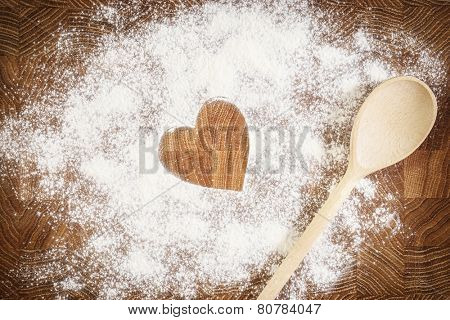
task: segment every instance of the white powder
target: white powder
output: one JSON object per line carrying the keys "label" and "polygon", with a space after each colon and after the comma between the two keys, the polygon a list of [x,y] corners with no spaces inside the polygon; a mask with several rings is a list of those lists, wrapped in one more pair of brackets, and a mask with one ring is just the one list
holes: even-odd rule
{"label": "white powder", "polygon": [[390,77],[390,76],[389,72],[384,64],[378,61],[372,61],[366,65],[366,72],[369,76],[369,79],[374,82],[378,82]]}
{"label": "white powder", "polygon": [[349,65],[353,64],[356,59],[356,56],[351,54],[346,50],[342,48],[329,46],[330,45],[325,45],[318,48],[318,57],[323,68],[334,70],[336,66],[343,65]]}
{"label": "white powder", "polygon": [[[391,76],[408,73],[418,76],[437,89],[445,76],[441,61],[426,52],[420,52],[421,60],[397,70],[389,61],[402,53],[382,46],[383,52],[370,51],[375,41],[361,29],[342,46],[324,40],[337,33],[338,25],[317,20],[314,9],[310,9],[302,2],[291,6],[281,2],[275,5],[250,4],[242,7],[225,4],[208,4],[178,13],[173,19],[147,23],[132,31],[122,31],[124,18],[115,8],[103,7],[95,19],[106,19],[117,27],[118,32],[99,40],[99,49],[82,59],[87,69],[83,77],[65,69],[66,90],[50,89],[42,103],[30,103],[19,120],[6,119],[0,134],[2,155],[27,169],[30,162],[36,163],[36,172],[24,170],[31,176],[39,177],[39,188],[33,191],[39,199],[58,199],[69,207],[65,212],[48,212],[55,220],[68,221],[69,230],[85,229],[83,245],[70,254],[63,246],[51,254],[65,257],[50,265],[29,272],[38,281],[47,274],[67,272],[70,276],[57,290],[78,290],[87,285],[98,287],[99,298],[120,298],[135,290],[150,298],[171,294],[179,297],[194,298],[200,288],[234,284],[245,290],[252,275],[273,270],[323,202],[329,189],[345,169],[351,121],[363,99],[377,83]],[[250,129],[250,156],[243,192],[208,189],[182,182],[159,167],[152,173],[140,173],[139,134],[143,127],[152,129],[156,137],[147,136],[146,147],[157,146],[160,137],[167,128],[193,125],[202,102],[217,96],[223,96],[237,105],[245,116]],[[362,208],[377,198],[376,182],[364,178],[310,254],[288,290],[291,297],[301,297],[312,287],[324,289],[331,286],[344,272],[368,229],[375,232],[387,229],[397,233],[401,226],[395,211],[386,208],[396,197],[381,203],[370,218],[360,214]],[[67,31],[61,39],[59,50],[61,57],[72,54],[71,40],[77,37],[77,31]],[[292,146],[289,135],[298,139],[310,127],[304,144]],[[158,164],[157,154],[148,153],[145,164]],[[412,53],[416,53],[412,39],[404,38]]]}
{"label": "white powder", "polygon": [[311,158],[312,158],[312,160],[320,161],[325,157],[325,153],[324,148],[321,141],[317,137],[313,137],[310,132],[308,132],[303,143],[302,142],[301,150],[300,148],[302,154],[306,159]]}
{"label": "white powder", "polygon": [[83,285],[79,283],[79,280],[68,277],[63,281],[57,284],[59,287],[60,285],[60,289],[65,291],[69,290],[76,291],[82,290],[84,286]]}
{"label": "white powder", "polygon": [[366,199],[374,199],[376,192],[376,186],[374,182],[367,178],[365,178],[361,180],[356,187],[357,190],[362,193]]}

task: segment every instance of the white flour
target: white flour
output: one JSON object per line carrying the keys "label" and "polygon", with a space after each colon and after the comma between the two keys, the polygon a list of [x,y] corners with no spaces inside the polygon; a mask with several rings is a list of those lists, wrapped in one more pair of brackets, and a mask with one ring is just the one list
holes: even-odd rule
{"label": "white flour", "polygon": [[[122,298],[137,290],[148,298],[171,294],[177,297],[194,298],[201,289],[234,284],[246,290],[252,276],[273,270],[292,242],[305,227],[324,200],[329,189],[345,171],[351,122],[364,98],[376,84],[392,76],[406,73],[420,77],[434,88],[439,86],[444,76],[441,62],[423,51],[416,62],[399,68],[389,63],[401,53],[385,47],[377,52],[377,42],[361,29],[344,42],[331,40],[338,35],[338,26],[318,20],[323,14],[301,3],[289,7],[282,3],[273,6],[250,5],[245,7],[211,4],[181,12],[172,20],[145,24],[133,32],[120,31],[100,40],[98,50],[85,57],[86,72],[82,77],[65,70],[68,89],[48,92],[42,103],[30,103],[20,119],[7,119],[2,125],[0,150],[7,159],[18,161],[30,177],[41,177],[34,195],[40,199],[59,199],[68,206],[64,212],[47,211],[40,214],[51,215],[57,221],[66,221],[70,230],[85,229],[82,244],[72,253],[67,253],[64,242],[49,255],[64,257],[58,262],[27,271],[38,281],[52,274],[62,273],[64,280],[54,285],[63,299],[68,292],[81,290],[85,287],[96,288],[99,298]],[[139,134],[145,126],[159,135],[153,139],[147,134],[146,147],[157,144],[162,133],[170,127],[193,126],[202,102],[217,96],[223,96],[237,105],[245,116],[250,129],[250,157],[243,192],[208,189],[182,182],[159,167],[155,173],[139,174]],[[363,204],[370,205],[377,197],[377,183],[366,178],[361,182],[314,249],[305,260],[305,264],[286,292],[290,297],[302,297],[310,287],[322,290],[330,286],[343,275],[369,228],[373,232],[389,229],[393,234],[402,228],[395,210],[387,209],[397,205],[395,194],[382,201],[371,217],[359,215]],[[111,8],[103,8],[96,17],[121,26],[124,18]],[[60,41],[60,56],[70,54],[72,40],[77,38],[77,31],[68,31]],[[302,146],[291,148],[290,134],[297,139],[305,133],[306,127],[311,127]],[[157,155],[146,155],[146,168],[158,163]],[[411,40],[404,35],[396,35],[396,41],[404,37],[412,53],[416,53]],[[258,133],[262,135],[261,148],[258,152]]]}

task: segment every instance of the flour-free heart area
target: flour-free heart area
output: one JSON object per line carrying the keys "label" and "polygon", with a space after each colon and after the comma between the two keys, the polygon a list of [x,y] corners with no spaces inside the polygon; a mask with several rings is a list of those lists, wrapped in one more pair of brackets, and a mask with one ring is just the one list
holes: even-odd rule
{"label": "flour-free heart area", "polygon": [[168,171],[185,181],[206,187],[239,191],[242,190],[246,171],[249,147],[248,128],[244,117],[234,104],[221,100],[213,100],[205,103],[201,108],[197,117],[195,127],[181,127],[166,132],[160,141],[159,154],[161,162]]}

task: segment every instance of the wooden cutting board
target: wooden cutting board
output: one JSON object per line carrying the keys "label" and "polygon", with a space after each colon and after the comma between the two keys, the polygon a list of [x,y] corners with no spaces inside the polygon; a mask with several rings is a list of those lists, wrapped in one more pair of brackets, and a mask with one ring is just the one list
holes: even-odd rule
{"label": "wooden cutting board", "polygon": [[[450,85],[448,76],[446,94],[438,100],[440,116],[434,129],[422,147],[405,161],[372,177],[380,182],[383,187],[377,196],[381,197],[388,193],[397,193],[399,198],[397,206],[404,227],[414,233],[410,237],[402,233],[392,237],[388,235],[370,235],[368,240],[363,243],[361,251],[355,255],[347,273],[335,286],[319,292],[311,290],[306,291],[309,299],[406,299],[419,298],[450,299],[450,243],[449,122]],[[82,49],[88,51],[95,47],[95,39],[103,33],[112,32],[112,26],[91,20],[91,15],[98,0],[60,1],[22,1],[20,6],[16,0],[2,0],[0,4],[0,123],[6,116],[19,116],[24,103],[19,92],[25,90],[37,93],[52,84],[51,69],[48,74],[49,83],[37,83],[33,81],[37,68],[42,60],[51,61],[55,43],[54,37],[60,26],[77,28],[80,32],[79,44]],[[38,203],[30,197],[28,201],[20,201],[15,195],[20,185],[21,192],[32,195],[33,183],[21,180],[21,173],[14,170],[0,174],[0,299],[53,298],[61,294],[71,298],[96,298],[96,291],[88,286],[79,292],[69,291],[55,291],[53,283],[65,275],[58,274],[35,283],[28,283],[27,275],[19,271],[30,265],[36,266],[49,262],[45,253],[56,245],[56,241],[67,241],[76,245],[83,230],[69,230],[62,224],[49,228],[47,218],[35,216],[34,212],[45,206],[56,208],[58,203]],[[362,0],[358,1],[312,1],[316,5],[333,13],[345,24],[342,31],[344,36],[360,26],[381,37],[393,31],[402,30],[421,40],[423,44],[444,57],[447,75],[449,71],[450,6],[447,1]],[[251,287],[243,293],[235,287],[208,288],[197,297],[207,299],[251,299],[257,296],[268,277],[256,274]],[[158,9],[142,6],[142,15],[132,18],[124,28],[130,28],[152,18],[150,12]],[[176,11],[181,2],[169,1],[168,13]],[[129,298],[139,298],[139,292],[131,294]],[[403,64],[401,60],[392,63]],[[160,298],[174,298],[169,295]]]}

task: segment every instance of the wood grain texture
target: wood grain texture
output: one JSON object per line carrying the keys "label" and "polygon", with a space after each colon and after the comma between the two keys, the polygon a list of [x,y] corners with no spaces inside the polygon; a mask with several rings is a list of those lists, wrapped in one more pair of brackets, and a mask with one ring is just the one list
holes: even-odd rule
{"label": "wood grain texture", "polygon": [[165,133],[161,139],[159,153],[162,164],[171,172],[183,180],[206,187],[239,191],[243,188],[249,149],[248,131],[245,119],[236,106],[228,102],[220,100],[214,100],[205,103],[200,110],[197,119],[195,128],[179,128]]}
{"label": "wood grain texture", "polygon": [[405,187],[404,194],[406,198],[450,198],[450,188],[449,184],[450,180],[449,161],[450,154],[448,149],[446,150],[435,150],[429,151],[419,150],[405,160],[404,164],[405,178]]}
{"label": "wood grain texture", "polygon": [[[372,176],[382,185],[377,197],[390,193],[398,194],[401,220],[406,232],[393,236],[386,234],[370,235],[345,271],[345,275],[331,288],[307,290],[307,298],[351,299],[450,299],[450,254],[449,189],[448,176],[450,77],[447,77],[446,87],[438,100],[439,114],[435,127],[421,148],[405,161]],[[48,217],[35,215],[37,211],[45,212],[65,206],[55,201],[35,201],[33,191],[35,182],[31,179],[23,179],[22,168],[0,158],[0,299],[52,299],[58,297],[78,299],[93,299],[99,295],[95,282],[90,282],[80,291],[76,292],[66,288],[57,288],[54,284],[65,277],[65,270],[59,270],[50,275],[43,274],[36,280],[36,270],[56,260],[78,261],[77,267],[83,274],[84,259],[70,259],[72,252],[55,252],[61,243],[68,243],[75,248],[82,243],[84,230],[50,221]],[[52,81],[58,70],[47,70],[45,75],[38,68],[42,61],[52,62],[55,51],[56,36],[63,28],[72,28],[80,32],[77,41],[81,53],[94,49],[98,36],[115,31],[111,25],[91,19],[95,7],[109,0],[0,0],[0,125],[6,117],[19,117],[24,107],[23,90],[37,98],[48,86],[55,85]],[[343,1],[313,0],[313,4],[331,13],[343,22],[342,36],[350,35],[356,28],[363,27],[379,38],[399,29],[420,40],[424,47],[428,47],[441,56],[448,76],[450,72],[449,54],[450,22],[450,6],[447,0],[373,0]],[[267,280],[267,276],[254,274],[251,286],[226,286],[201,288],[198,298],[209,299],[255,299]],[[122,28],[134,29],[144,21],[172,15],[178,7],[192,5],[198,1],[148,1]],[[140,298],[139,292],[133,292],[128,298]],[[49,79],[44,83],[36,84],[36,79]],[[169,295],[160,298],[175,298]],[[402,64],[402,60],[391,62]]]}

